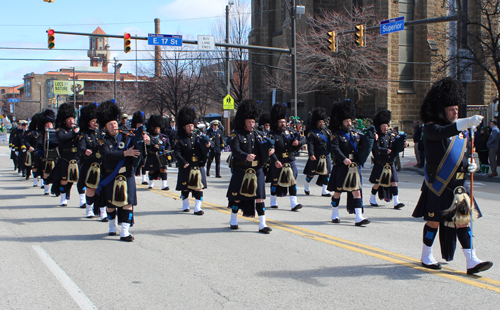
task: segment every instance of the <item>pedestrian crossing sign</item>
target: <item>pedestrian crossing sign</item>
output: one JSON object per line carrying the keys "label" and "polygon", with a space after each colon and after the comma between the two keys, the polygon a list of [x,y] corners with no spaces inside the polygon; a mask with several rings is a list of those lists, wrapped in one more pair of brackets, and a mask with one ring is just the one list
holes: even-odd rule
{"label": "pedestrian crossing sign", "polygon": [[228,95],[224,97],[223,102],[223,109],[226,110],[233,110],[234,108],[234,100],[229,93]]}

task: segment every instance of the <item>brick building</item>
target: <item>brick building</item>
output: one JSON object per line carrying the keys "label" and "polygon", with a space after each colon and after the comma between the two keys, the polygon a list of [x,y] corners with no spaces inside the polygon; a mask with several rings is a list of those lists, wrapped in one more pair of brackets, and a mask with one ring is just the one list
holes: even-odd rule
{"label": "brick building", "polygon": [[[377,112],[383,109],[390,109],[393,113],[393,126],[398,125],[408,132],[412,132],[412,121],[419,118],[418,113],[422,101],[432,82],[444,76],[444,72],[438,75],[439,58],[456,52],[460,53],[460,45],[454,50],[447,40],[438,39],[436,35],[450,32],[450,23],[436,23],[410,27],[406,27],[404,31],[389,34],[387,50],[388,91],[377,91],[371,96],[358,99],[359,117],[371,117]],[[404,16],[406,21],[434,18],[448,15],[447,11],[442,5],[442,1],[422,1],[410,0],[388,1],[360,0],[302,0],[296,2],[305,6],[306,14],[316,14],[323,10],[331,10],[342,11],[355,5],[374,6],[382,19],[386,19]],[[278,47],[288,47],[290,43],[289,12],[287,8],[291,1],[287,0],[252,0],[252,30],[249,36],[249,44]],[[263,79],[265,72],[277,64],[279,58],[278,54],[250,53],[250,97],[262,101],[265,108],[270,109],[273,95],[271,91],[263,91],[265,87]],[[469,109],[481,110],[486,115],[486,106],[498,95],[496,89],[483,71],[473,67],[469,79],[462,77],[463,84],[466,90]],[[298,106],[298,114],[302,119],[307,118],[307,112],[318,106],[326,107],[328,113],[332,98],[338,98],[332,93],[298,94],[298,100],[305,103]],[[276,90],[275,94],[277,102],[288,102],[291,98],[290,94]],[[297,22],[298,33],[307,31],[306,16],[302,16]],[[479,16],[476,8],[470,3],[468,7],[464,5],[470,16]]]}

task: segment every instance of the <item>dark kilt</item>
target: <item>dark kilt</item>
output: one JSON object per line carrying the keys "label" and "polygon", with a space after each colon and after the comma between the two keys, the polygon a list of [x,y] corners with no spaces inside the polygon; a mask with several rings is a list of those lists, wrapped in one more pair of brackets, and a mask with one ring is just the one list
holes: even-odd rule
{"label": "dark kilt", "polygon": [[[192,191],[192,190],[188,188],[189,175],[191,167],[191,165],[185,168],[179,166],[178,169],[179,169],[178,173],[177,180],[176,190],[181,191],[185,191],[187,190]],[[202,167],[199,167],[202,178],[203,189],[207,188],[206,175],[205,169],[202,165]]]}
{"label": "dark kilt", "polygon": [[[134,172],[128,172],[121,174],[117,174],[126,176],[127,182],[127,186],[128,204],[137,205],[136,183],[135,180]],[[101,206],[106,206],[112,208],[118,208],[111,203],[112,199],[114,184],[114,180],[113,180],[101,189],[100,196]],[[101,177],[101,183],[106,177],[108,176]]]}
{"label": "dark kilt", "polygon": [[[377,163],[376,162],[372,170],[369,180],[370,183],[374,184],[378,184],[380,180],[380,177],[382,173],[384,165]],[[391,176],[391,182],[398,182],[398,177],[394,162],[390,164],[391,168],[392,175]]]}
{"label": "dark kilt", "polygon": [[160,162],[156,154],[148,154],[146,158],[145,165],[145,170],[148,171],[156,171],[160,169],[161,168],[166,168],[166,166],[162,166],[161,167]]}
{"label": "dark kilt", "polygon": [[68,176],[68,171],[69,161],[73,159],[77,160],[78,162],[78,154],[76,153],[63,153],[65,154],[61,154],[61,158],[58,159],[56,164],[54,168],[49,177],[49,179],[54,180],[59,180],[66,181]]}
{"label": "dark kilt", "polygon": [[100,160],[85,160],[81,166],[80,165],[79,177],[78,184],[77,182],[78,188],[85,188],[86,186],[85,181],[86,183],[87,174],[90,167],[92,163],[96,162],[99,164],[101,164]]}
{"label": "dark kilt", "polygon": [[[333,165],[332,171],[329,180],[327,189],[328,191],[337,192],[347,192],[343,189],[343,185],[348,172],[348,166],[341,163],[339,164],[337,164]],[[360,180],[361,185],[362,183],[361,166],[358,165],[358,169]]]}
{"label": "dark kilt", "polygon": [[[467,183],[462,180],[451,180],[447,187],[439,197],[429,189],[424,180],[421,190],[421,195],[412,215],[414,217],[423,217],[425,221],[431,221],[442,222],[443,220],[442,214],[441,212],[451,207],[452,202],[454,197],[453,191],[456,187],[460,186],[464,186],[469,194],[470,192],[469,187]],[[481,212],[478,206],[476,201],[474,201],[475,205],[481,217]]]}
{"label": "dark kilt", "polygon": [[33,173],[35,177],[42,177],[43,175],[43,171],[45,163],[43,160],[43,156],[38,156],[38,154],[35,156],[34,167],[32,167],[37,169],[37,171]]}
{"label": "dark kilt", "polygon": [[[317,167],[319,162],[319,158],[317,155],[315,161],[313,161],[309,158],[303,171],[303,174],[308,175],[317,175],[316,170]],[[329,174],[330,174],[332,170],[332,166],[331,159],[329,155],[326,155],[327,169]]]}
{"label": "dark kilt", "polygon": [[[282,170],[282,168],[278,168],[273,164],[271,164],[269,173],[267,174],[271,176],[271,183],[276,185],[279,180],[279,177]],[[282,187],[278,185],[277,187],[276,194],[279,197],[283,197],[287,195],[288,188]],[[294,161],[289,162],[289,163],[292,169],[295,180],[297,180],[298,172],[297,167]],[[266,176],[266,180],[267,182],[267,178]]]}
{"label": "dark kilt", "polygon": [[227,192],[227,196],[229,201],[249,200],[260,199],[266,199],[265,190],[265,177],[262,168],[256,169],[257,181],[257,189],[255,197],[247,197],[240,194],[240,189],[242,184],[246,169],[240,168],[234,168],[233,172]]}

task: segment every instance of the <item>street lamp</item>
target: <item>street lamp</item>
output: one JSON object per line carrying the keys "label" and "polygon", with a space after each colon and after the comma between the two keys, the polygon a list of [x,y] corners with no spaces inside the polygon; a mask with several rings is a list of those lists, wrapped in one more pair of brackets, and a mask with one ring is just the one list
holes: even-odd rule
{"label": "street lamp", "polygon": [[115,56],[114,59],[115,62],[113,66],[114,68],[114,96],[113,98],[116,102],[116,86],[117,70],[119,70],[121,68],[122,64],[117,62],[119,61],[118,60]]}
{"label": "street lamp", "polygon": [[[226,48],[226,80],[227,94],[230,95],[231,88],[230,79],[230,67],[229,54],[229,50],[227,46]],[[226,43],[229,44],[230,31],[229,26],[230,26],[229,19],[230,6],[234,5],[234,1],[230,0],[229,0],[227,5],[226,6]]]}

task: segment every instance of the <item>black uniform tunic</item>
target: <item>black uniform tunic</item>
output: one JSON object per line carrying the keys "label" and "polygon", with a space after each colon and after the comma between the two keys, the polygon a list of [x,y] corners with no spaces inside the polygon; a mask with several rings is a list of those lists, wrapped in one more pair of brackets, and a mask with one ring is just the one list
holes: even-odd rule
{"label": "black uniform tunic", "polygon": [[[78,183],[78,187],[82,188],[86,186],[85,183],[87,176],[88,171],[92,163],[96,163],[101,164],[101,154],[99,153],[99,149],[98,140],[100,139],[99,132],[95,130],[90,129],[84,131],[80,134],[77,149],[81,160],[80,175]],[[90,149],[92,152],[89,156],[85,155],[86,149]]]}
{"label": "black uniform tunic", "polygon": [[[375,160],[375,163],[370,176],[369,181],[373,184],[377,184],[379,183],[382,172],[385,165],[390,165],[392,173],[390,182],[398,182],[398,178],[397,173],[395,166],[395,158],[397,157],[398,153],[395,147],[395,135],[387,133],[385,134],[378,133],[379,136],[377,141],[373,144],[372,154]],[[391,150],[391,153],[387,154],[388,150]]]}
{"label": "black uniform tunic", "polygon": [[[190,171],[192,167],[199,167],[201,173],[203,188],[207,187],[205,171],[205,165],[208,154],[208,148],[201,144],[200,139],[195,133],[189,134],[184,133],[178,135],[174,148],[174,153],[178,163],[178,168],[179,170],[177,180],[176,190],[183,191],[189,190],[188,185]],[[183,167],[187,164],[190,164],[185,168]]]}
{"label": "black uniform tunic", "polygon": [[[232,175],[227,193],[228,200],[231,201],[265,199],[265,183],[264,174],[262,168],[268,159],[266,146],[262,143],[262,138],[255,130],[251,131],[243,130],[237,130],[232,133],[230,139],[230,144],[232,152]],[[247,197],[240,194],[240,189],[245,175],[245,171],[251,168],[255,170],[257,178],[257,189],[255,197]],[[248,162],[246,159],[249,154],[255,154],[256,156],[253,162]]]}
{"label": "black uniform tunic", "polygon": [[[134,157],[130,156],[124,157],[124,151],[132,146],[132,143],[130,142],[131,136],[121,132],[114,137],[106,133],[98,143],[98,149],[102,159],[101,170],[101,182],[102,188],[100,192],[100,199],[103,204],[109,207],[116,208],[112,203],[112,199],[114,184],[114,178],[119,175],[125,176],[127,181],[127,186],[128,204],[137,205],[136,187],[135,176],[135,172],[132,164]],[[107,184],[102,183],[111,175],[121,160],[124,160],[123,165],[116,176]]]}
{"label": "black uniform tunic", "polygon": [[73,129],[65,127],[61,127],[56,129],[56,137],[58,142],[58,146],[60,157],[57,162],[50,176],[51,180],[59,180],[66,181],[68,176],[68,171],[69,161],[74,159],[78,161],[79,157],[77,152],[78,134]]}
{"label": "black uniform tunic", "polygon": [[220,164],[221,152],[224,145],[223,134],[222,136],[222,131],[218,129],[215,131],[211,128],[207,130],[206,134],[210,139],[211,144],[210,149],[210,151],[208,159],[207,168],[210,170],[211,163],[215,160],[216,164],[216,175],[219,176],[220,174]]}
{"label": "black uniform tunic", "polygon": [[[147,156],[145,166],[145,170],[152,172],[157,171],[161,168],[166,168],[166,165],[162,165],[159,160],[158,155],[166,153],[170,148],[170,142],[168,136],[161,134],[157,135],[150,135],[150,143],[147,147]],[[158,147],[155,146],[158,145]]]}
{"label": "black uniform tunic", "polygon": [[[269,132],[269,137],[275,141],[274,147],[275,153],[271,155],[270,173],[268,174],[270,180],[268,181],[273,184],[277,184],[282,168],[277,168],[274,164],[278,161],[280,161],[282,165],[286,164],[290,164],[293,171],[293,175],[296,180],[298,173],[295,161],[295,154],[305,142],[305,138],[302,136],[295,136],[287,130],[284,132],[278,130],[274,130]],[[277,196],[282,196],[286,195],[286,188],[285,190],[277,190]],[[297,146],[293,146],[292,143],[296,140],[300,141]],[[279,189],[282,189],[282,187],[278,186]]]}
{"label": "black uniform tunic", "polygon": [[360,180],[362,183],[361,172],[361,165],[359,164],[358,155],[355,149],[349,140],[343,135],[345,134],[351,137],[357,147],[360,147],[360,135],[356,132],[352,131],[348,132],[342,131],[338,131],[332,135],[332,141],[331,150],[334,161],[334,165],[331,174],[328,185],[328,191],[345,192],[343,185],[348,172],[349,167],[343,163],[345,159],[349,159],[353,162],[358,164],[358,168]]}
{"label": "black uniform tunic", "polygon": [[[302,174],[309,175],[317,175],[316,171],[319,161],[321,155],[326,156],[327,168],[329,175],[331,171],[330,147],[331,135],[331,131],[324,127],[321,131],[317,129],[312,129],[309,133],[307,137],[307,142],[308,152],[309,158],[304,169]],[[317,158],[313,162],[310,157],[314,155]],[[326,185],[327,183],[325,182],[322,184]],[[325,137],[325,139],[322,138]]]}

